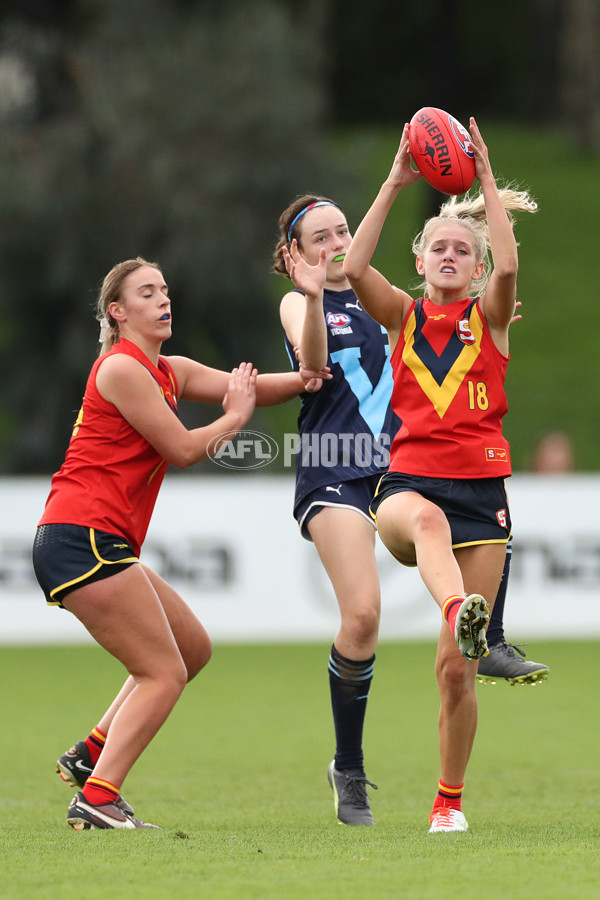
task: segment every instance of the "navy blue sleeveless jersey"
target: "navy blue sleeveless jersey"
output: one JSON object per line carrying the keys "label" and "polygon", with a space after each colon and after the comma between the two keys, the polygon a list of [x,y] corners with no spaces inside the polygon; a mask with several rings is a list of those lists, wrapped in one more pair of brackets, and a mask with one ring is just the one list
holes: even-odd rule
{"label": "navy blue sleeveless jersey", "polygon": [[[332,482],[338,483],[386,472],[389,464],[389,448],[400,422],[390,406],[393,383],[387,332],[364,311],[353,290],[333,291],[325,289],[324,294],[324,307],[328,336],[328,363],[334,378],[324,381],[320,392],[302,394],[298,424],[299,434],[296,455],[296,488],[295,505],[317,488]],[[286,336],[285,343],[293,368],[298,369],[292,346]]]}

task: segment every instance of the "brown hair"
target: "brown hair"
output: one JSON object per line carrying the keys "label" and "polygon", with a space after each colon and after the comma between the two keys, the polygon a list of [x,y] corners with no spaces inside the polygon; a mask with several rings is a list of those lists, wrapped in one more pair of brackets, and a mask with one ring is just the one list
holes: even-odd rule
{"label": "brown hair", "polygon": [[273,271],[289,278],[283,258],[282,247],[289,247],[294,237],[300,245],[302,218],[293,225],[290,232],[290,227],[298,215],[308,207],[315,203],[327,203],[339,209],[339,205],[329,198],[318,195],[308,194],[299,197],[290,204],[281,214],[278,221],[279,238],[273,254]]}
{"label": "brown hair", "polygon": [[96,318],[104,329],[100,353],[101,354],[109,350],[119,339],[119,325],[109,313],[109,307],[112,302],[118,301],[124,281],[131,273],[144,266],[150,266],[162,272],[158,263],[148,261],[140,256],[134,259],[129,259],[116,264],[106,275],[101,286],[96,305]]}

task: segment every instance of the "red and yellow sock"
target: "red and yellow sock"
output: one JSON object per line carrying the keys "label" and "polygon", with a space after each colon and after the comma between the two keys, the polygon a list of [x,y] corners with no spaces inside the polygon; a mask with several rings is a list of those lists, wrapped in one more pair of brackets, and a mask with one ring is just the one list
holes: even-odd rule
{"label": "red and yellow sock", "polygon": [[455,631],[455,625],[458,612],[465,599],[464,595],[450,595],[444,602],[442,606],[442,613],[449,625],[453,635]]}
{"label": "red and yellow sock", "polygon": [[107,781],[97,778],[92,775],[86,781],[82,791],[84,798],[92,805],[100,805],[109,803],[113,803],[119,798],[120,788]]}
{"label": "red and yellow sock", "polygon": [[440,807],[451,808],[457,810],[462,810],[461,801],[462,803],[462,794],[464,787],[464,782],[458,786],[447,785],[440,778],[438,786],[438,791],[433,806],[434,811]]}
{"label": "red and yellow sock", "polygon": [[90,734],[84,741],[89,753],[92,765],[96,764],[104,747],[106,741],[107,735],[95,727]]}

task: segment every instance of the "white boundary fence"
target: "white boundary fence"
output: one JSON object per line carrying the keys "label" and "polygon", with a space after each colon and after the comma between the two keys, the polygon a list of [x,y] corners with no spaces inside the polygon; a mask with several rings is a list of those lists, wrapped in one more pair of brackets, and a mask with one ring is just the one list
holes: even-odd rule
{"label": "white boundary fence", "polygon": [[[337,605],[313,545],[303,540],[291,515],[294,479],[289,476],[266,476],[244,472],[222,477],[167,474],[141,558],[167,578],[198,614],[215,642],[331,641],[338,626]],[[505,617],[508,638],[515,641],[548,638],[600,638],[600,475],[549,477],[520,475],[508,480],[514,532],[514,557]],[[31,571],[31,543],[49,488],[49,478],[21,479],[0,479],[0,644],[81,643],[90,640],[81,625],[64,610],[47,607]],[[440,614],[414,570],[402,568],[378,543],[383,605],[381,636],[382,640],[436,639]]]}

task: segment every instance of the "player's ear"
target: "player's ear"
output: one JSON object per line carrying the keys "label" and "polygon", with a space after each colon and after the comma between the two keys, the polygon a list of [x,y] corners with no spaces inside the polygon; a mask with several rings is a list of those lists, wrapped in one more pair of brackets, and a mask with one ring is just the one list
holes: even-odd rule
{"label": "player's ear", "polygon": [[484,262],[482,261],[476,265],[473,271],[472,280],[477,280],[482,277],[484,270]]}
{"label": "player's ear", "polygon": [[124,306],[123,304],[117,301],[112,301],[109,305],[108,312],[113,319],[118,322],[126,321],[126,316]]}
{"label": "player's ear", "polygon": [[418,274],[422,276],[426,275],[425,274],[425,269],[423,259],[417,256],[415,262],[415,266]]}

